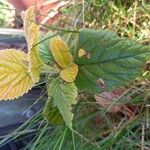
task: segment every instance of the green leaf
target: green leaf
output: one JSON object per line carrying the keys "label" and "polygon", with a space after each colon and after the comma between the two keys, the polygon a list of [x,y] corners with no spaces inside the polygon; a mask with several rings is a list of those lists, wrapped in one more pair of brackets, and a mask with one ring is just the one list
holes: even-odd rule
{"label": "green leaf", "polygon": [[62,117],[57,108],[57,106],[56,108],[53,104],[53,100],[52,99],[48,99],[44,108],[43,114],[46,119],[51,123],[57,124],[61,124],[63,121]]}
{"label": "green leaf", "polygon": [[[150,58],[150,49],[148,46],[144,46],[140,43],[123,38],[121,38],[114,33],[103,30],[98,30],[84,29],[80,31],[79,36],[79,41],[78,46],[75,57],[75,63],[79,66],[79,70],[78,75],[76,80],[76,84],[79,90],[82,91],[88,90],[92,92],[100,92],[100,87],[95,83],[99,79],[103,79],[104,82],[106,86],[106,90],[109,90],[117,87],[120,86],[126,85],[137,76],[141,75],[144,66],[149,56]],[[90,57],[89,59],[86,55],[85,55],[81,57],[78,56],[79,49],[84,49]]]}
{"label": "green leaf", "polygon": [[39,47],[39,51],[40,57],[44,63],[51,65],[55,64],[54,63],[54,59],[51,53],[50,46],[49,45],[52,35],[53,34],[49,32],[45,35],[40,37]]}
{"label": "green leaf", "polygon": [[67,43],[68,46],[69,44],[69,48],[73,56],[74,56],[76,48],[78,41],[78,33],[68,33],[70,32],[66,33],[61,36],[63,40]]}
{"label": "green leaf", "polygon": [[74,83],[67,83],[62,81],[61,79],[58,78],[54,79],[53,79],[50,85],[49,92],[50,94],[51,92],[51,97],[55,100],[53,101],[55,106],[57,106],[66,124],[69,128],[72,128],[73,113],[72,112],[72,105],[76,104],[77,102],[77,100],[76,99],[78,94],[77,93],[77,89]]}

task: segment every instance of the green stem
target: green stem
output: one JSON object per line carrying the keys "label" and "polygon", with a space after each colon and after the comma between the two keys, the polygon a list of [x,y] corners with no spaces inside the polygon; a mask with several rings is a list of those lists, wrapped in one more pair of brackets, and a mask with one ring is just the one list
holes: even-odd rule
{"label": "green stem", "polygon": [[74,138],[74,134],[72,130],[72,136],[73,146],[73,150],[76,150],[75,139]]}
{"label": "green stem", "polygon": [[64,29],[52,26],[45,25],[41,25],[44,27],[49,29],[56,30],[63,32],[68,32],[75,33],[79,33],[79,31],[77,30],[72,30]]}

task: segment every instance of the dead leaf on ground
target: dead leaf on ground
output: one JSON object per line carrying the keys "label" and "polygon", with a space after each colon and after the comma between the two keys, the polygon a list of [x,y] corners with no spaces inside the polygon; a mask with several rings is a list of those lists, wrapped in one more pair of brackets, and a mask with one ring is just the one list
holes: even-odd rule
{"label": "dead leaf on ground", "polygon": [[[111,107],[111,108],[110,107],[109,112],[115,113],[121,111],[122,107],[122,105],[120,104],[115,104],[115,103],[114,101],[122,95],[125,91],[125,89],[121,88],[108,92],[103,92],[100,94],[94,96],[98,104],[102,106],[103,107],[107,107],[107,109],[110,105]],[[113,104],[111,103],[114,103],[112,107],[111,105]]]}

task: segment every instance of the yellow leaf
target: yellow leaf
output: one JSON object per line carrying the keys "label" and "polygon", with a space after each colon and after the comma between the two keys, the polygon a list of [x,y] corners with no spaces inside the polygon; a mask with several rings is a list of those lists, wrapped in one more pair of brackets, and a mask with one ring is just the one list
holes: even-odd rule
{"label": "yellow leaf", "polygon": [[38,82],[40,78],[40,72],[42,67],[42,63],[39,56],[38,44],[39,36],[39,28],[35,23],[31,23],[33,24],[29,27],[28,38],[27,36],[28,40],[28,55],[29,67],[29,71],[34,82]]}
{"label": "yellow leaf", "polygon": [[0,100],[4,99],[4,100],[17,98],[28,92],[33,86],[34,84],[28,72],[27,66],[27,54],[23,52],[16,50],[11,49],[8,49],[0,51]]}
{"label": "yellow leaf", "polygon": [[78,54],[79,57],[81,57],[85,55],[86,55],[86,51],[83,49],[79,49]]}
{"label": "yellow leaf", "polygon": [[70,53],[69,48],[65,42],[59,38],[53,38],[50,42],[50,48],[53,56],[58,65],[62,68],[60,69],[66,69],[70,63],[71,64],[73,61],[73,60],[71,52]]}
{"label": "yellow leaf", "polygon": [[88,52],[87,52],[83,49],[79,49],[78,54],[79,57],[86,56],[89,60],[91,58],[91,54]]}
{"label": "yellow leaf", "polygon": [[71,64],[65,69],[61,71],[60,76],[61,78],[67,82],[74,82],[74,81],[76,78],[78,71],[78,66],[74,63]]}
{"label": "yellow leaf", "polygon": [[73,64],[73,60],[71,52],[70,53],[68,45],[64,42],[64,41],[59,38],[53,38],[50,42],[50,48],[53,56],[55,60],[60,67],[62,69],[63,69],[60,74],[60,77],[67,82],[73,82],[76,78],[78,71],[78,67],[74,62]]}
{"label": "yellow leaf", "polygon": [[32,6],[30,7],[25,11],[21,13],[21,17],[22,17],[24,24],[23,22],[24,26],[24,32],[26,39],[27,40],[28,40],[27,37],[28,37],[29,29],[31,25],[31,24],[35,22],[35,8],[36,7]]}
{"label": "yellow leaf", "polygon": [[25,35],[28,45],[28,54],[29,68],[29,72],[33,81],[36,82],[38,82],[40,78],[40,73],[42,65],[42,63],[39,56],[38,46],[39,38],[39,27],[36,25],[35,20],[35,8],[36,7],[32,6],[29,8],[24,12],[22,14],[24,22],[24,27]]}

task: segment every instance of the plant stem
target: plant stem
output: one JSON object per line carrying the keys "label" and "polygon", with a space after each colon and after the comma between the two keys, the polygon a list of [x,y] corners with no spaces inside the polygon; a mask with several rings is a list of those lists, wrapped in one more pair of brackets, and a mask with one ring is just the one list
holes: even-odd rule
{"label": "plant stem", "polygon": [[52,26],[45,25],[41,25],[44,27],[49,29],[56,30],[63,32],[67,32],[68,34],[68,32],[75,33],[79,33],[79,31],[77,30],[72,30],[64,29]]}

